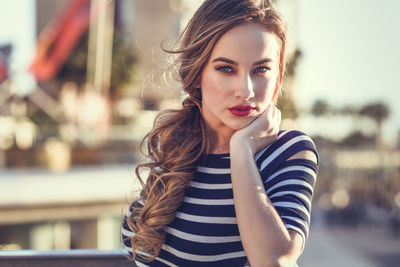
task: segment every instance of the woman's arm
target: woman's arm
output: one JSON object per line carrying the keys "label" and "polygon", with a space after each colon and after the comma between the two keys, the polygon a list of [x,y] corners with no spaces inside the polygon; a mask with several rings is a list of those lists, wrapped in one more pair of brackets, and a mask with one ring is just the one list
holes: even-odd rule
{"label": "woman's arm", "polygon": [[[231,138],[230,147],[231,173],[235,208],[238,225],[243,245],[251,265],[256,266],[293,266],[300,254],[302,250],[304,242],[303,237],[297,232],[293,230],[288,230],[266,194],[263,182],[260,176],[259,170],[254,160],[254,153],[260,149],[272,143],[276,138],[280,121],[280,112],[274,107],[266,110],[264,114],[249,126],[244,129],[239,131]],[[312,160],[316,162],[316,157],[314,153],[310,151],[303,151],[294,155],[289,159],[299,158]]]}
{"label": "woman's arm", "polygon": [[[252,266],[293,266],[300,255],[304,245],[303,237],[297,232],[293,230],[288,230],[267,196],[257,167],[254,161],[253,155],[248,149],[242,148],[243,153],[231,153],[231,172],[236,216],[243,245],[249,260]],[[314,153],[310,151],[301,151],[289,159],[299,158],[312,160],[316,162],[316,157]]]}

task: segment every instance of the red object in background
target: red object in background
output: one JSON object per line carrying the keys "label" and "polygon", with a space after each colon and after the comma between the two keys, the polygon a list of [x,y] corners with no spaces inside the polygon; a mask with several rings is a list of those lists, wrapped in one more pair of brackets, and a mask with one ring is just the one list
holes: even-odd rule
{"label": "red object in background", "polygon": [[1,52],[0,54],[0,82],[2,82],[8,78],[8,69],[6,64],[3,60],[2,55],[1,57]]}
{"label": "red object in background", "polygon": [[69,3],[64,11],[53,21],[45,27],[38,38],[36,55],[35,56],[32,64],[29,69],[35,75],[37,82],[48,81],[54,78],[67,59],[70,54],[79,41],[82,36],[88,28],[90,20],[90,0],[74,0]]}

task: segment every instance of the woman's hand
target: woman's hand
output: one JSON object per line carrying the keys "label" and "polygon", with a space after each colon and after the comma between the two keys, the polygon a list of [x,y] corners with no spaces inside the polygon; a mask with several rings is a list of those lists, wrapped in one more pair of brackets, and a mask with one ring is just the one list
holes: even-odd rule
{"label": "woman's hand", "polygon": [[252,151],[253,155],[260,150],[265,147],[269,145],[276,140],[279,130],[281,119],[281,112],[274,104],[270,103],[264,112],[257,118],[246,127],[242,129],[235,132],[230,141],[230,148],[231,152],[236,149],[248,148]]}

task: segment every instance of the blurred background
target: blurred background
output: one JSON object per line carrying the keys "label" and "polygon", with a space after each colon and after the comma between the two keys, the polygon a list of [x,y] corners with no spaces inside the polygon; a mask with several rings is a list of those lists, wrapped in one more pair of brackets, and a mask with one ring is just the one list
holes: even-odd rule
{"label": "blurred background", "polygon": [[[134,173],[135,166],[140,159],[139,142],[149,129],[158,110],[178,106],[183,97],[178,84],[172,79],[165,80],[163,74],[168,68],[168,56],[160,48],[160,44],[171,47],[202,0],[22,0],[0,2],[0,120],[0,250],[30,249],[47,250],[92,248],[101,249],[120,249],[120,224],[124,213],[138,188]],[[313,137],[319,151],[321,164],[314,199],[311,232],[304,254],[299,261],[303,266],[343,266],[394,266],[400,259],[400,111],[397,77],[400,70],[400,18],[396,13],[400,8],[400,2],[389,0],[376,1],[368,0],[275,0],[289,27],[288,66],[279,106],[283,114],[282,129],[300,129]]]}

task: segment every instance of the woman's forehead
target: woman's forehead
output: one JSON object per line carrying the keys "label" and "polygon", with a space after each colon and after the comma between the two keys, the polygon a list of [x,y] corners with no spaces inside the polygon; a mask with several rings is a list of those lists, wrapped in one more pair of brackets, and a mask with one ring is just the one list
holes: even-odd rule
{"label": "woman's forehead", "polygon": [[255,23],[246,23],[233,28],[227,32],[219,39],[214,48],[211,55],[211,61],[215,58],[221,57],[228,58],[236,62],[255,62],[267,58],[273,61],[278,61],[279,53],[280,49],[279,42],[276,36],[273,32],[269,31],[262,25]]}

